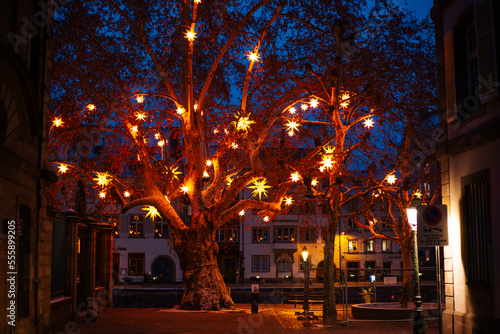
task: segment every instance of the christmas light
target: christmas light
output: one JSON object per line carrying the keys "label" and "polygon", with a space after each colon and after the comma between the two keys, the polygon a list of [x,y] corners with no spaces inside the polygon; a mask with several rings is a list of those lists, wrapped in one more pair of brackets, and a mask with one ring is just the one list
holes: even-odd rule
{"label": "christmas light", "polygon": [[131,192],[126,191],[124,193],[124,197],[128,198],[128,196],[129,198],[131,194],[129,193]]}
{"label": "christmas light", "polygon": [[319,104],[318,100],[316,99],[311,99],[311,101],[309,103],[312,108],[316,108]]}
{"label": "christmas light", "polygon": [[147,211],[148,211],[145,218],[150,217],[154,223],[156,217],[160,218],[161,216],[158,211],[154,206],[148,205],[148,207],[146,208],[142,208],[142,210]]}
{"label": "christmas light", "polygon": [[95,109],[96,107],[96,106],[92,104],[89,104],[85,107],[90,111],[91,111]]}
{"label": "christmas light", "polygon": [[237,149],[239,147],[237,143],[236,142],[232,142],[231,144],[231,148],[233,149]]}
{"label": "christmas light", "polygon": [[270,219],[268,216],[264,216],[263,219],[264,222],[269,222],[269,218]]}
{"label": "christmas light", "polygon": [[160,134],[159,133],[155,133],[154,137],[155,139],[159,139],[160,138]]}
{"label": "christmas light", "polygon": [[249,119],[250,114],[247,116],[242,116],[238,114],[236,116],[236,120],[231,123],[235,126],[235,127],[237,131],[241,131],[248,132],[249,129],[251,124],[255,124],[255,122]]}
{"label": "christmas light", "polygon": [[182,115],[185,111],[185,109],[181,106],[179,106],[176,111],[179,115]]}
{"label": "christmas light", "polygon": [[290,134],[290,132],[294,133],[294,131],[298,131],[298,126],[299,128],[300,124],[294,121],[290,120],[289,119],[287,124],[284,125],[289,129],[287,130]]}
{"label": "christmas light", "polygon": [[137,112],[135,115],[136,119],[142,121],[144,121],[146,118],[147,117],[144,112]]}
{"label": "christmas light", "polygon": [[133,126],[131,130],[131,131],[135,133],[138,132],[138,126]]}
{"label": "christmas light", "polygon": [[296,108],[295,107],[291,107],[289,110],[290,114],[292,114],[292,115],[296,113]]}
{"label": "christmas light", "polygon": [[68,166],[65,164],[59,164],[58,169],[58,173],[63,174],[67,172],[68,170]]}
{"label": "christmas light", "polygon": [[64,123],[60,117],[57,117],[52,121],[53,125],[53,126],[58,127],[62,126]]}
{"label": "christmas light", "polygon": [[239,216],[244,216],[245,214],[245,210],[241,210],[239,213]]}
{"label": "christmas light", "polygon": [[340,107],[344,108],[344,109],[348,107],[349,103],[348,100],[350,97],[351,96],[347,93],[343,93],[341,96],[341,100]]}
{"label": "christmas light", "polygon": [[109,185],[109,182],[110,184],[112,178],[111,177],[107,172],[104,173],[96,172],[96,178],[92,179],[95,181],[96,181],[98,185],[103,187]]}
{"label": "christmas light", "polygon": [[291,197],[286,197],[285,200],[284,204],[287,206],[289,206],[293,204],[293,201]]}
{"label": "christmas light", "polygon": [[162,147],[163,145],[164,147],[165,141],[163,140],[161,140],[158,142],[158,146]]}
{"label": "christmas light", "polygon": [[386,179],[389,185],[390,183],[391,185],[395,183],[397,178],[396,177],[394,174],[391,174],[387,176]]}
{"label": "christmas light", "polygon": [[185,33],[185,37],[189,40],[187,41],[193,42],[196,37],[197,33],[195,31],[191,30],[190,30]]}
{"label": "christmas light", "polygon": [[137,104],[138,103],[140,104],[144,102],[144,97],[141,95],[137,96],[136,97]]}
{"label": "christmas light", "polygon": [[422,192],[421,194],[420,190],[417,190],[413,195],[415,198],[420,199],[422,198]]}
{"label": "christmas light", "polygon": [[205,170],[203,173],[203,178],[210,178],[210,177],[209,173]]}
{"label": "christmas light", "polygon": [[180,188],[182,193],[184,194],[188,194],[189,193],[189,189],[186,185],[182,185]]}
{"label": "christmas light", "polygon": [[106,197],[106,193],[104,192],[100,192],[99,195],[100,198],[103,199]]}
{"label": "christmas light", "polygon": [[[183,174],[179,171],[179,167],[172,167],[170,170],[170,171],[172,174],[174,179],[175,179],[179,180],[177,176],[178,175]],[[167,171],[168,174],[169,169],[165,166],[165,168]]]}
{"label": "christmas light", "polygon": [[227,186],[230,186],[233,181],[233,179],[232,178],[228,176],[226,179],[226,182]]}
{"label": "christmas light", "polygon": [[215,134],[216,134],[220,131],[218,129],[214,129],[213,132]]}
{"label": "christmas light", "polygon": [[332,168],[334,163],[335,163],[333,156],[334,151],[336,147],[328,146],[327,146],[323,148],[325,152],[323,153],[321,163],[320,161],[321,166],[320,171],[328,170]]}
{"label": "christmas light", "polygon": [[263,179],[255,179],[253,182],[253,186],[249,186],[249,188],[254,189],[252,193],[252,195],[256,197],[258,195],[260,201],[263,193],[267,198],[267,190],[265,190],[272,187],[267,185],[266,186],[267,181],[264,177]]}
{"label": "christmas light", "polygon": [[364,120],[364,126],[367,128],[372,128],[374,124],[373,120],[369,118],[369,119]]}
{"label": "christmas light", "polygon": [[250,53],[249,54],[247,57],[250,61],[258,62],[260,57],[258,53],[254,52]]}
{"label": "christmas light", "polygon": [[292,174],[291,175],[290,177],[293,182],[298,182],[300,179],[300,174],[297,172],[296,172]]}
{"label": "christmas light", "polygon": [[311,184],[311,186],[317,186],[318,185],[318,181],[315,177],[315,179],[312,179]]}
{"label": "christmas light", "polygon": [[307,104],[302,104],[301,107],[302,110],[305,111],[309,108],[308,107]]}

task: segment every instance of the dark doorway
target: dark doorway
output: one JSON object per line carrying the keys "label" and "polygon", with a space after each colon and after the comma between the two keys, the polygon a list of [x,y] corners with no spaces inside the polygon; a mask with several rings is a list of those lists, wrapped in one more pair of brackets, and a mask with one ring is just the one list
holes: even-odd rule
{"label": "dark doorway", "polygon": [[[358,275],[359,263],[357,262],[348,261],[347,263],[348,273],[348,281],[358,281]],[[355,270],[350,270],[348,269],[357,269]]]}
{"label": "dark doorway", "polygon": [[[376,265],[375,261],[366,261],[365,264],[365,268],[368,270],[365,270],[365,280],[370,281],[370,275],[375,275],[375,269],[374,271]],[[373,270],[370,270],[371,269]]]}
{"label": "dark doorway", "polygon": [[236,259],[234,258],[225,258],[224,261],[224,281],[227,283],[236,283]]}
{"label": "dark doorway", "polygon": [[159,277],[154,281],[163,284],[170,284],[175,281],[174,276],[175,271],[173,261],[167,257],[159,257],[153,262],[152,267],[152,277]]}

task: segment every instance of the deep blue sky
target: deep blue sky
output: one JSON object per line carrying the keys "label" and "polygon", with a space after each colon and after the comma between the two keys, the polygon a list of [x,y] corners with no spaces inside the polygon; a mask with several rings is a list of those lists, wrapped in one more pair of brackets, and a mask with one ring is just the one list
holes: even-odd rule
{"label": "deep blue sky", "polygon": [[416,10],[417,17],[421,18],[425,18],[429,13],[430,15],[430,9],[432,8],[433,4],[433,0],[406,0],[407,5],[403,4],[406,2],[404,0],[400,0],[401,5],[411,10]]}

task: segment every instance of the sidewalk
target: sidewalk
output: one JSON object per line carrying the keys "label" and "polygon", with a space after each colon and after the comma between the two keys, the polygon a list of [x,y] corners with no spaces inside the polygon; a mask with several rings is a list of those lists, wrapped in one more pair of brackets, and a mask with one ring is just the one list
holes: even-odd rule
{"label": "sidewalk", "polygon": [[[96,322],[88,323],[82,320],[77,323],[82,334],[140,334],[145,333],[158,334],[162,333],[174,334],[211,333],[234,334],[290,334],[335,333],[342,334],[346,333],[381,334],[409,334],[413,332],[413,321],[371,321],[353,320],[350,326],[337,325],[329,328],[322,327],[321,320],[315,321],[298,321],[293,305],[259,305],[259,314],[252,315],[250,305],[236,305],[236,309],[218,312],[202,311],[184,311],[172,309],[140,309],[108,308],[99,313]],[[436,319],[427,321],[426,334],[435,334],[439,333]],[[321,316],[321,311],[314,311],[316,315]]]}

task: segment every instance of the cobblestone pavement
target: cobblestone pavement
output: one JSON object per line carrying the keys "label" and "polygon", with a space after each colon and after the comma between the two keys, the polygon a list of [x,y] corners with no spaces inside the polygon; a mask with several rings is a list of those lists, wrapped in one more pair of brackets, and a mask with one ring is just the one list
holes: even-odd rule
{"label": "cobblestone pavement", "polygon": [[[250,305],[238,305],[235,310],[218,312],[198,311],[184,311],[168,309],[134,309],[114,308],[106,309],[98,314],[97,321],[89,323],[82,320],[77,324],[80,331],[75,330],[71,333],[90,334],[139,334],[146,333],[157,334],[161,333],[174,334],[188,334],[199,333],[210,334],[214,333],[227,334],[319,334],[323,333],[350,334],[358,333],[369,334],[409,334],[413,332],[411,321],[352,321],[349,326],[336,325],[332,327],[322,327],[321,312],[315,311],[313,312],[321,317],[317,320],[305,321],[297,320],[296,309],[291,305],[260,305],[258,314],[251,314]],[[426,334],[438,334],[437,320],[429,320],[427,324]],[[342,314],[338,314],[341,320]]]}

